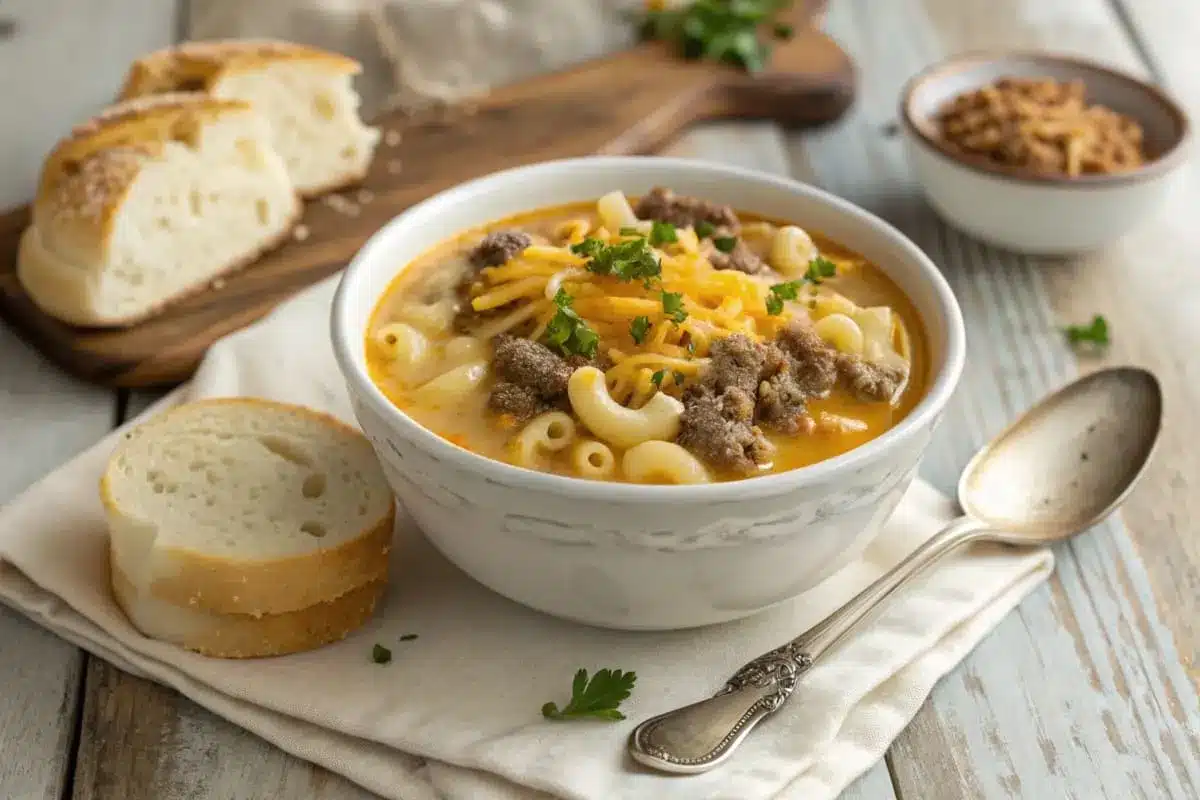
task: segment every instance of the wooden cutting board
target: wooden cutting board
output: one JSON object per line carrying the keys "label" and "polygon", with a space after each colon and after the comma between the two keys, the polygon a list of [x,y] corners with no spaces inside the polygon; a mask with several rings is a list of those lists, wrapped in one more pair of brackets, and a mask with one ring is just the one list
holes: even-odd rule
{"label": "wooden cutting board", "polygon": [[776,47],[769,70],[753,75],[715,63],[682,61],[664,46],[651,43],[567,70],[498,89],[471,105],[422,118],[386,115],[375,121],[385,132],[370,172],[360,188],[308,203],[298,236],[244,270],[130,328],[105,330],[74,328],[45,315],[33,305],[15,277],[18,237],[29,221],[26,207],[0,217],[0,316],[58,366],[88,381],[117,387],[150,387],[188,379],[212,342],[255,321],[296,292],[340,270],[372,233],[402,210],[456,183],[502,169],[549,159],[599,154],[639,154],[653,151],[698,121],[719,118],[768,119],[791,125],[812,125],[836,120],[852,103],[855,81],[853,64],[839,46],[815,28],[824,3],[816,0],[793,12],[798,29],[792,39]]}

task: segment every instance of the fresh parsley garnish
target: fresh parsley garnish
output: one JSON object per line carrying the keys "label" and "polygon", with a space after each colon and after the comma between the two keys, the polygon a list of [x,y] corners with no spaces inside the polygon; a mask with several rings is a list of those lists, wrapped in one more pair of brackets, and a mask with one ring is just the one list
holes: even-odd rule
{"label": "fresh parsley garnish", "polygon": [[713,239],[713,243],[716,249],[724,253],[730,253],[736,248],[738,239],[735,237],[728,236],[724,237],[717,237]]}
{"label": "fresh parsley garnish", "polygon": [[769,288],[770,293],[766,300],[766,308],[769,315],[778,315],[782,313],[784,306],[784,301],[797,299],[800,288],[804,285],[804,280],[796,280],[773,285]]}
{"label": "fresh parsley garnish", "polygon": [[677,324],[680,324],[687,319],[688,313],[683,306],[683,294],[663,291],[661,297],[663,309],[668,318]]}
{"label": "fresh parsley garnish", "polygon": [[836,276],[836,264],[827,258],[818,255],[811,260],[805,275],[805,279],[815,284],[820,284],[824,278],[831,278]]}
{"label": "fresh parsley garnish", "polygon": [[609,245],[590,237],[570,247],[572,252],[589,258],[586,268],[591,272],[602,275],[611,275],[623,281],[631,281],[637,279],[647,280],[661,275],[661,265],[646,239],[641,237]]}
{"label": "fresh parsley garnish", "polygon": [[400,635],[399,641],[404,642],[416,640],[418,638],[418,634],[412,633]]}
{"label": "fresh parsley garnish", "polygon": [[632,321],[630,327],[630,334],[635,343],[639,345],[643,343],[651,328],[651,323],[648,317],[643,315],[635,317]]}
{"label": "fresh parsley garnish", "polygon": [[651,382],[657,387],[661,389],[662,383],[668,371],[665,369],[661,369],[654,372],[651,377]]}
{"label": "fresh parsley garnish", "polygon": [[818,255],[810,261],[808,268],[803,278],[774,285],[770,287],[770,293],[766,300],[766,308],[769,315],[780,315],[784,308],[784,301],[797,300],[801,287],[806,283],[820,284],[823,279],[836,276],[836,264],[828,259]]}
{"label": "fresh parsley garnish", "polygon": [[759,27],[771,21],[775,14],[791,3],[787,0],[695,0],[681,7],[660,9],[649,11],[642,25],[643,37],[671,42],[688,59],[706,59],[731,63],[755,73],[765,67],[771,46],[758,35]]}
{"label": "fresh parsley garnish", "polygon": [[777,23],[772,26],[772,33],[775,38],[783,40],[789,40],[794,34],[794,30],[793,26],[785,23]]}
{"label": "fresh parsley garnish", "polygon": [[685,379],[685,375],[681,372],[675,370],[672,374],[676,386],[682,386]]}
{"label": "fresh parsley garnish", "polygon": [[392,661],[392,654],[391,650],[377,643],[373,646],[372,653],[372,661],[377,664],[386,664]]}
{"label": "fresh parsley garnish", "polygon": [[595,357],[599,340],[598,336],[572,308],[574,298],[560,287],[553,299],[558,311],[548,324],[545,333],[545,341],[547,345],[557,350],[565,356],[580,355],[590,359]]}
{"label": "fresh parsley garnish", "polygon": [[676,242],[678,238],[675,226],[669,222],[665,222],[654,220],[652,224],[649,240],[651,245],[658,246],[663,244]]}
{"label": "fresh parsley garnish", "polygon": [[689,339],[686,348],[689,354],[695,355],[696,350],[696,343]]}
{"label": "fresh parsley garnish", "polygon": [[712,235],[716,231],[716,226],[705,220],[696,221],[694,228],[695,232],[699,238],[706,238]]}
{"label": "fresh parsley garnish", "polygon": [[579,669],[573,678],[571,700],[561,711],[553,701],[545,703],[541,709],[544,718],[558,720],[591,718],[613,721],[625,720],[625,716],[617,710],[620,704],[629,697],[636,681],[636,673],[605,668],[599,670],[589,679],[587,669]]}
{"label": "fresh parsley garnish", "polygon": [[1101,314],[1093,315],[1091,322],[1086,325],[1069,325],[1064,330],[1069,342],[1073,345],[1087,344],[1096,347],[1106,347],[1110,344],[1108,322]]}

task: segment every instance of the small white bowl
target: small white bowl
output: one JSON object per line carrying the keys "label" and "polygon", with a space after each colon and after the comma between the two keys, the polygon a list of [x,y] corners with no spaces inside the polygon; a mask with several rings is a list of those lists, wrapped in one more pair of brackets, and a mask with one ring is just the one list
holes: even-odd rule
{"label": "small white bowl", "polygon": [[[481,583],[514,600],[558,617],[619,629],[674,629],[698,626],[748,616],[808,590],[857,557],[878,532],[908,486],[963,369],[965,337],[959,306],[938,269],[918,248],[887,223],[845,201],[806,185],[750,171],[688,160],[636,157],[597,157],[544,163],[502,172],[442,192],[404,212],[375,234],[349,264],[334,299],[331,325],[334,350],[363,430],[372,442],[397,497],[431,541],[449,559]],[[903,422],[878,438],[846,454],[806,468],[739,481],[695,486],[648,486],[583,480],[527,470],[479,456],[428,431],[393,405],[370,379],[365,366],[365,334],[369,316],[393,277],[424,250],[469,228],[523,211],[596,198],[614,189],[640,195],[657,185],[811,227],[855,249],[882,267],[907,293],[924,321],[931,350],[929,391]]]}
{"label": "small white bowl", "polygon": [[[1190,124],[1181,107],[1158,88],[1104,66],[1072,57],[1031,53],[971,53],[934,64],[910,80],[902,94],[899,114],[909,161],[931,205],[950,223],[986,242],[1018,252],[1039,255],[1065,255],[1097,249],[1118,239],[1159,208],[1186,157]],[[1125,173],[1073,177],[1037,175],[963,155],[938,136],[935,116],[951,99],[1005,77],[1050,78],[1060,81],[1083,80],[1090,102],[1101,104],[1135,119],[1142,125],[1148,156],[1147,164]]]}

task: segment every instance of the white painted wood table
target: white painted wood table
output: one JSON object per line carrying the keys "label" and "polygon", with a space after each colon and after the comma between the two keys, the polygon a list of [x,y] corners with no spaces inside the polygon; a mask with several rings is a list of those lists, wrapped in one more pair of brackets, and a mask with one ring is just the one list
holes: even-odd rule
{"label": "white painted wood table", "polygon": [[[937,689],[882,762],[847,791],[845,798],[877,800],[1200,798],[1200,715],[1196,659],[1200,644],[1200,419],[1200,361],[1194,354],[1200,339],[1200,228],[1200,165],[1190,167],[1185,186],[1163,214],[1116,247],[1082,260],[1066,262],[1015,257],[980,245],[942,224],[917,195],[894,133],[899,85],[917,69],[954,51],[986,47],[1044,48],[1081,53],[1162,82],[1200,119],[1200,4],[1185,0],[833,0],[826,27],[854,54],[861,69],[861,96],[849,118],[823,131],[788,135],[771,125],[717,125],[693,132],[673,152],[734,162],[815,182],[880,214],[902,228],[944,268],[965,310],[970,346],[967,374],[923,473],[946,490],[974,448],[1045,391],[1081,370],[1124,360],[1156,369],[1167,391],[1168,435],[1146,479],[1120,519],[1060,548],[1057,575],[1000,625]],[[166,689],[120,672],[0,608],[0,799],[236,800],[369,797],[348,782],[286,755]],[[104,102],[129,56],[175,38],[174,4],[152,0],[11,0],[0,6],[0,100],[8,110],[0,126],[0,203],[26,199],[42,152],[70,122]],[[0,327],[0,501],[7,499],[153,399],[89,387],[66,377]],[[1109,317],[1115,342],[1104,361],[1076,362],[1056,328],[1096,312]]]}

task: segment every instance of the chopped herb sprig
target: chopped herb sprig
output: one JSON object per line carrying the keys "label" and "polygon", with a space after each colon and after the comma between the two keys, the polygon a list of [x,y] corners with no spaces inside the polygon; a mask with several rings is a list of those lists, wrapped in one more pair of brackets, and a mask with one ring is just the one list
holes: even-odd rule
{"label": "chopped herb sprig", "polygon": [[670,319],[677,325],[685,321],[688,317],[688,313],[684,307],[683,302],[683,294],[663,291],[661,295],[661,299],[664,313]]}
{"label": "chopped herb sprig", "polygon": [[589,261],[586,265],[588,271],[602,275],[611,275],[623,281],[641,280],[648,281],[661,275],[661,263],[645,238],[638,237],[607,245],[598,239],[589,237],[570,247],[573,253],[587,257]]}
{"label": "chopped herb sprig", "polygon": [[625,716],[617,710],[621,703],[629,697],[636,681],[636,672],[605,668],[599,670],[589,679],[587,669],[579,669],[574,676],[570,701],[560,710],[555,702],[546,702],[541,710],[546,719],[563,720],[592,718],[613,721],[625,720]]}
{"label": "chopped herb sprig", "polygon": [[[790,38],[793,32],[789,25],[775,22],[774,17],[790,4],[790,0],[695,0],[681,7],[661,8],[649,11],[641,24],[644,38],[670,42],[686,59],[704,59],[730,63],[756,73],[765,67],[770,54],[770,36],[780,39]],[[769,27],[765,35],[760,35],[760,28]]]}
{"label": "chopped herb sprig", "polygon": [[590,359],[595,357],[599,342],[599,336],[572,308],[574,298],[560,287],[554,298],[557,309],[555,316],[548,323],[544,337],[546,345],[566,356],[579,355]]}
{"label": "chopped herb sprig", "polygon": [[1110,343],[1109,327],[1105,317],[1098,314],[1093,316],[1091,323],[1084,325],[1070,325],[1065,328],[1064,332],[1070,344],[1077,346],[1086,345],[1098,348],[1107,347]]}
{"label": "chopped herb sprig", "polygon": [[648,316],[640,315],[633,319],[630,326],[630,334],[635,343],[640,345],[644,342],[651,328],[652,324]]}
{"label": "chopped herb sprig", "polygon": [[823,279],[834,277],[836,273],[836,264],[828,259],[818,255],[810,261],[806,273],[802,278],[773,285],[769,289],[770,293],[766,300],[766,310],[769,315],[780,315],[784,309],[784,302],[796,300],[802,287],[807,283],[820,284]]}
{"label": "chopped herb sprig", "polygon": [[392,653],[390,649],[376,642],[372,649],[372,661],[376,664],[384,665],[391,662],[392,658]]}

